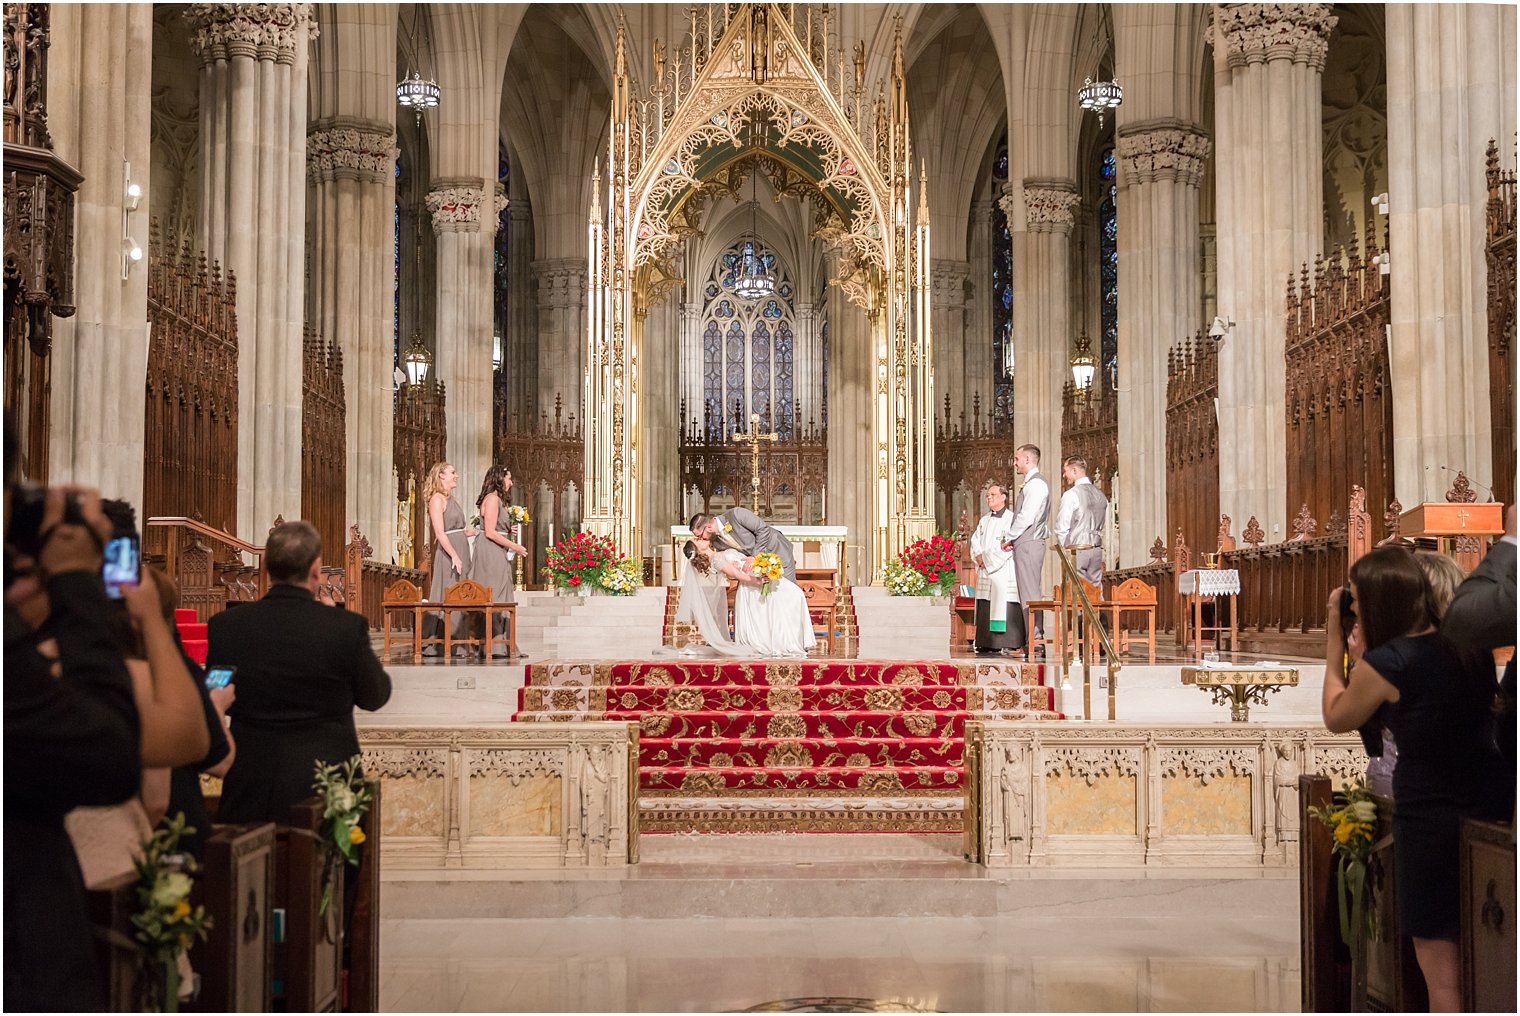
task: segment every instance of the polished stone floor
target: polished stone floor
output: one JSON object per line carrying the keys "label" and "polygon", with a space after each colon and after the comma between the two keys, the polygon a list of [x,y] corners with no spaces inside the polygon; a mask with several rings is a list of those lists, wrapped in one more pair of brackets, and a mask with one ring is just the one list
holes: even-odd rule
{"label": "polished stone floor", "polygon": [[457,872],[392,872],[387,876],[382,931],[382,1007],[388,1011],[1112,1011],[1298,1011],[1297,880],[1195,870],[1146,875],[1108,870],[1006,880],[955,858],[951,838],[823,837],[810,846],[768,837],[646,837],[646,864],[588,879],[546,872],[463,878]]}

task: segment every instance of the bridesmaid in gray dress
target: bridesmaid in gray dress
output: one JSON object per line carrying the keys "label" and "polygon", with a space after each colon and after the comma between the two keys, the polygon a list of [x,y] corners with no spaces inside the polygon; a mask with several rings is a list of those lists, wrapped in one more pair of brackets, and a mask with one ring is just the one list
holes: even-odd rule
{"label": "bridesmaid in gray dress", "polygon": [[[423,490],[435,547],[431,570],[431,580],[427,599],[435,602],[442,601],[448,588],[467,576],[470,566],[470,547],[468,538],[476,532],[466,527],[465,513],[452,495],[458,483],[458,474],[452,464],[440,462],[434,464],[429,471]],[[442,637],[442,614],[434,613],[426,616],[424,623],[424,637]],[[458,614],[454,623],[454,637],[467,637],[467,615]],[[440,649],[438,644],[424,647],[424,656],[438,656]],[[455,656],[463,656],[467,647],[455,647]]]}
{"label": "bridesmaid in gray dress", "polygon": [[[491,589],[493,602],[514,603],[513,563],[508,554],[527,555],[527,548],[515,539],[519,536],[508,514],[508,497],[512,484],[512,473],[500,464],[489,467],[477,503],[481,519],[481,529],[470,571],[470,578]],[[494,638],[506,635],[507,617],[501,616],[493,620]],[[505,658],[508,654],[507,645],[493,645],[493,658]]]}

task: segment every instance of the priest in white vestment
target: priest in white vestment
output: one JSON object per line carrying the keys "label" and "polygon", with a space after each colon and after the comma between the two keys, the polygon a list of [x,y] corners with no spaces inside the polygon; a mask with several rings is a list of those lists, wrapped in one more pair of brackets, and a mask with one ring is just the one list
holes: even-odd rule
{"label": "priest in white vestment", "polygon": [[971,538],[971,553],[977,569],[975,649],[977,653],[986,654],[1023,649],[1026,643],[1024,612],[1017,582],[1013,551],[1005,548],[1014,514],[1008,510],[1006,488],[995,482],[987,488],[985,496],[989,514],[983,516]]}

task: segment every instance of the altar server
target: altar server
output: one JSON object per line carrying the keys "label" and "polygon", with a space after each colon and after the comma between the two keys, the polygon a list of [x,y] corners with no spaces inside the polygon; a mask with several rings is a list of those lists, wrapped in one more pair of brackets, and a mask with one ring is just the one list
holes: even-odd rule
{"label": "altar server", "polygon": [[983,516],[971,538],[971,552],[977,569],[975,650],[981,655],[1022,649],[1025,644],[1024,614],[1016,574],[1013,551],[1005,546],[1014,515],[1007,509],[1007,492],[1003,485],[995,483],[988,486],[985,496],[989,514]]}

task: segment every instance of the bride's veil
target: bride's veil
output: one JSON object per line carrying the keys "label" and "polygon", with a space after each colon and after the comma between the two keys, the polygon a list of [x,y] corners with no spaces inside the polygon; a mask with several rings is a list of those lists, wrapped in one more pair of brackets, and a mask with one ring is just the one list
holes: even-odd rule
{"label": "bride's veil", "polygon": [[708,646],[718,655],[739,657],[751,654],[730,639],[727,621],[727,581],[720,571],[705,575],[688,563],[681,586],[681,593],[675,621],[694,623]]}

